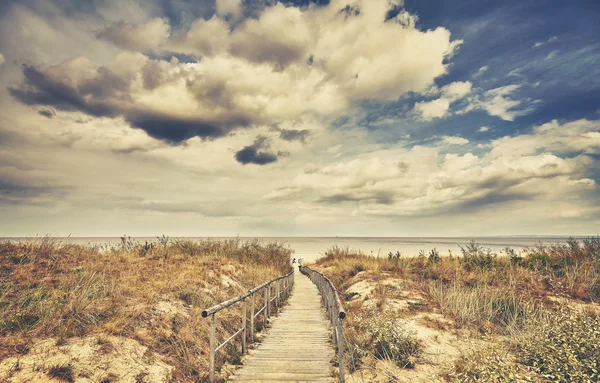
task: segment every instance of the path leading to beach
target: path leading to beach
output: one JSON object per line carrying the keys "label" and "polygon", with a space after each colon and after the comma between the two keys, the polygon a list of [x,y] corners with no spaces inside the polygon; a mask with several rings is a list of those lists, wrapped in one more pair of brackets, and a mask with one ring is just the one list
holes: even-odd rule
{"label": "path leading to beach", "polygon": [[331,376],[332,368],[330,362],[334,355],[334,349],[330,339],[330,329],[317,287],[305,276],[296,269],[294,286],[290,298],[277,317],[273,318],[272,328],[268,330],[261,343],[257,345],[256,349],[250,351],[241,368],[228,381],[235,382],[257,383],[262,382],[278,383],[287,382],[335,382]]}

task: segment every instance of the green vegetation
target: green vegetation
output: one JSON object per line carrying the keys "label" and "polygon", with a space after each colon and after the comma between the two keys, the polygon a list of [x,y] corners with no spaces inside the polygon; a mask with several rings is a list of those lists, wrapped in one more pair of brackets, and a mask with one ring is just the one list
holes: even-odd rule
{"label": "green vegetation", "polygon": [[413,368],[422,351],[422,346],[417,340],[415,333],[406,329],[402,321],[388,315],[380,315],[372,317],[361,319],[362,329],[367,335],[366,349],[373,349],[375,358],[392,360],[399,366],[403,368]]}

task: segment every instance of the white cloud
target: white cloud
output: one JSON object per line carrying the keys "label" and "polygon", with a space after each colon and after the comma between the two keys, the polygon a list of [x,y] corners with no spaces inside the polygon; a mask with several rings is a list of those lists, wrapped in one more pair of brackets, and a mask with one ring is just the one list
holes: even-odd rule
{"label": "white cloud", "polygon": [[[343,160],[337,163],[326,165],[310,164],[289,183],[265,198],[280,201],[294,200],[314,201],[331,209],[342,210],[351,203],[355,215],[366,218],[376,216],[417,216],[422,214],[464,211],[488,211],[493,209],[504,217],[512,212],[533,212],[536,219],[554,216],[555,210],[544,210],[545,203],[576,217],[585,217],[595,213],[584,197],[589,191],[597,190],[598,186],[589,176],[594,166],[594,160],[580,153],[598,151],[600,135],[600,121],[579,120],[561,125],[555,121],[536,127],[530,135],[509,137],[493,141],[486,147],[489,152],[481,156],[451,152],[454,146],[467,144],[468,140],[461,137],[448,136],[443,138],[439,147],[416,146],[410,149],[383,149]],[[578,155],[560,155],[571,151]]]}
{"label": "white cloud", "polygon": [[481,126],[478,130],[478,132],[487,132],[491,129],[489,127],[485,126]]}
{"label": "white cloud", "polygon": [[509,85],[485,91],[483,94],[476,94],[468,100],[468,105],[459,113],[465,113],[473,110],[482,109],[492,116],[496,116],[506,121],[512,121],[517,117],[524,115],[532,111],[532,105],[536,102],[529,102],[525,106],[523,101],[512,99],[511,95],[515,93],[520,87],[519,85]]}
{"label": "white cloud", "polygon": [[437,99],[429,101],[417,102],[414,107],[415,112],[417,113],[422,120],[429,121],[435,118],[442,118],[449,114],[450,107],[452,103],[465,97],[471,92],[472,84],[468,81],[464,82],[452,82],[436,92],[442,96]]}
{"label": "white cloud", "polygon": [[120,21],[111,25],[97,34],[98,37],[105,39],[123,48],[135,51],[152,51],[159,52],[169,37],[170,33],[170,27],[166,19],[160,18],[155,18],[142,24],[131,24]]}
{"label": "white cloud", "polygon": [[540,42],[536,42],[532,47],[533,48],[537,48],[546,44],[555,42],[559,39],[558,38],[557,36],[554,36],[545,41]]}
{"label": "white cloud", "polygon": [[450,107],[450,100],[446,98],[441,98],[426,102],[419,102],[415,104],[414,110],[419,113],[421,118],[426,121],[429,121],[435,118],[440,118],[446,116]]}
{"label": "white cloud", "polygon": [[444,136],[442,140],[445,144],[452,145],[464,145],[470,142],[469,141],[469,140],[462,137],[456,136]]}
{"label": "white cloud", "polygon": [[[180,143],[192,137],[211,138],[222,137],[236,130],[281,123],[309,115],[321,118],[334,118],[345,111],[356,101],[363,99],[395,100],[408,92],[424,92],[434,84],[434,79],[447,71],[446,61],[461,42],[451,40],[449,31],[443,27],[421,32],[408,13],[397,20],[384,22],[389,5],[387,0],[360,0],[349,9],[342,0],[336,0],[324,7],[301,7],[285,6],[281,3],[266,7],[257,18],[244,19],[231,28],[225,16],[241,11],[239,3],[228,1],[217,2],[217,14],[208,20],[200,19],[193,22],[187,31],[172,33],[166,19],[154,18],[141,23],[115,22],[102,30],[96,35],[128,51],[104,58],[101,65],[85,56],[42,68],[30,68],[25,82],[11,91],[26,103],[37,103],[25,88],[41,93],[53,91],[44,87],[67,87],[80,98],[68,106],[59,100],[48,100],[64,113],[75,109],[95,116],[120,117],[154,137],[173,143]],[[456,82],[441,89],[441,96],[452,102],[470,92],[470,82]],[[199,56],[200,60],[194,63],[151,59],[143,54],[151,51],[164,54],[172,52]],[[441,105],[434,112],[431,107],[423,106],[427,118],[440,115],[447,106]],[[41,76],[48,76],[49,82],[37,81]],[[167,132],[165,126],[176,126]]]}
{"label": "white cloud", "polygon": [[231,17],[232,21],[237,21],[243,17],[243,12],[241,0],[217,0],[215,7],[217,15],[223,17]]}
{"label": "white cloud", "polygon": [[482,76],[489,68],[487,65],[485,66],[480,67],[478,71],[473,75],[473,78],[478,78]]}

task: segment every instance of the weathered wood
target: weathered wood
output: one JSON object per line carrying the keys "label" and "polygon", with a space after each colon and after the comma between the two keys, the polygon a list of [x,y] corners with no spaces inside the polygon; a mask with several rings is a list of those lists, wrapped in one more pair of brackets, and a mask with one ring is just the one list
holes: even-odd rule
{"label": "weathered wood", "polygon": [[[251,339],[254,340],[254,318],[262,311],[266,326],[270,312],[269,291],[273,282],[277,283],[281,280],[293,280],[294,269],[291,272],[286,275],[278,277],[250,290],[246,293],[205,310],[201,313],[203,317],[211,316],[211,321],[209,339],[210,346],[209,355],[209,382],[214,383],[215,379],[215,357],[217,352],[229,342],[241,334],[242,342],[241,346],[242,356],[247,352],[247,303],[246,298],[251,297],[252,303],[251,326]],[[241,327],[221,344],[217,344],[216,333],[216,319],[215,314],[221,310],[241,301],[242,305]],[[262,290],[265,292],[265,306],[255,314],[254,302],[255,294]],[[288,286],[293,286],[293,283]]]}
{"label": "weathered wood", "polygon": [[333,340],[337,350],[338,363],[339,367],[339,382],[344,383],[345,379],[344,374],[344,344],[345,340],[343,336],[343,320],[346,316],[338,294],[332,282],[326,276],[319,272],[303,266],[299,270],[306,276],[317,286],[323,300],[323,303],[327,311],[328,317],[333,330]]}
{"label": "weathered wood", "polygon": [[255,350],[250,350],[241,368],[235,372],[229,381],[234,382],[255,383],[312,382],[333,383],[331,360],[335,354],[334,348],[330,340],[330,327],[328,323],[328,318],[321,304],[318,288],[308,278],[299,276],[296,280],[286,304],[281,309],[279,313],[272,321],[271,327]]}
{"label": "weathered wood", "polygon": [[266,287],[270,286],[271,283],[285,278],[289,278],[293,274],[293,270],[291,272],[285,275],[278,277],[266,282],[261,285],[254,288],[250,290],[246,293],[239,296],[218,304],[202,311],[202,317],[207,317],[234,304],[263,289]]}
{"label": "weathered wood", "polygon": [[254,342],[254,336],[255,326],[254,322],[255,318],[255,296],[254,292],[251,296],[251,305],[250,326],[250,332],[249,336],[250,340],[250,344]]}
{"label": "weathered wood", "polygon": [[209,362],[210,374],[209,378],[211,383],[214,382],[215,365],[216,341],[216,319],[214,313],[211,317],[210,338],[210,351]]}
{"label": "weathered wood", "polygon": [[247,342],[247,328],[246,324],[247,310],[247,304],[246,300],[243,300],[242,303],[242,346],[241,351],[242,355],[245,355],[247,351],[246,340]]}

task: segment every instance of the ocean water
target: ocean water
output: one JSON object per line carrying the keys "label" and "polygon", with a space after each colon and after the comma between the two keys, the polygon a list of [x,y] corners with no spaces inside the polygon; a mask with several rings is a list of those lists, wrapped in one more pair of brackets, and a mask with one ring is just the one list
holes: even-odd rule
{"label": "ocean water", "polygon": [[[263,242],[277,241],[295,250],[294,257],[303,259],[307,262],[311,262],[324,255],[327,250],[333,246],[358,250],[374,256],[386,256],[390,252],[400,251],[403,255],[410,256],[417,255],[421,250],[428,252],[435,247],[442,255],[453,254],[460,254],[460,247],[469,243],[472,239],[485,248],[497,253],[501,254],[506,247],[510,247],[519,252],[525,247],[537,245],[541,242],[545,244],[564,243],[569,237],[533,237],[508,236],[504,237],[384,237],[380,238],[374,237],[260,237],[256,238],[238,237],[243,241],[251,241],[257,239]],[[60,239],[71,243],[100,246],[111,245],[118,245],[121,241],[119,237],[70,237]],[[141,242],[157,242],[157,237],[132,237],[132,239]],[[39,238],[9,238],[24,241],[39,240]],[[185,237],[180,239],[189,239],[196,240],[207,239],[207,237]],[[210,237],[214,239],[226,239],[231,237]]]}

